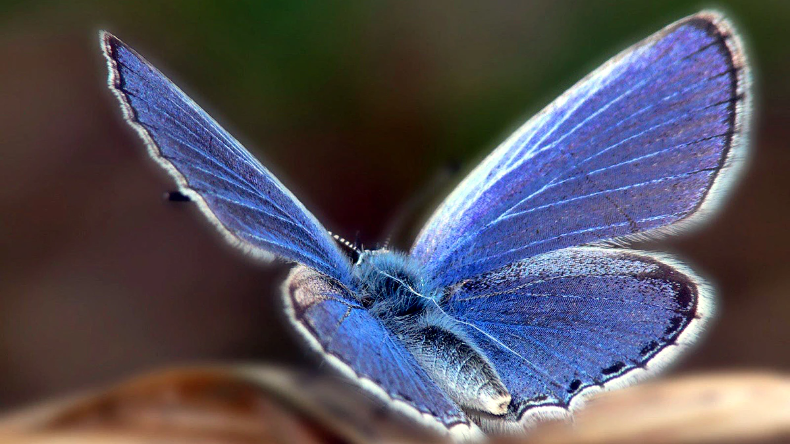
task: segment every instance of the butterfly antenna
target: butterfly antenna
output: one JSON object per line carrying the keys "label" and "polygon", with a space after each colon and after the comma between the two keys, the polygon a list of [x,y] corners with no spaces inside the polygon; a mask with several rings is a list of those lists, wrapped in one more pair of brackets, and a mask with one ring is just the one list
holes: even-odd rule
{"label": "butterfly antenna", "polygon": [[342,237],[329,231],[328,232],[332,238],[333,237],[337,242],[346,247],[358,256],[363,252],[353,244]]}
{"label": "butterfly antenna", "polygon": [[164,198],[169,201],[174,202],[189,202],[193,199],[179,191],[172,191],[164,194]]}
{"label": "butterfly antenna", "polygon": [[393,239],[397,239],[399,234],[402,232],[410,217],[416,212],[446,184],[449,180],[453,178],[460,168],[459,162],[455,161],[448,162],[433,175],[428,183],[422,186],[418,193],[413,196],[400,206],[387,226],[385,231],[386,235],[384,244],[384,248],[388,248]]}

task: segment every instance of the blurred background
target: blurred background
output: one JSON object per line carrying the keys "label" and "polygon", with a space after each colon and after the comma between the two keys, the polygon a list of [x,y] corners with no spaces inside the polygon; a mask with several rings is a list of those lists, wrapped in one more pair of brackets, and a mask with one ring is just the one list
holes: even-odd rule
{"label": "blurred background", "polygon": [[790,102],[790,1],[659,2],[603,1],[414,1],[322,2],[290,1],[206,2],[0,1],[0,320],[0,410],[96,386],[151,369],[187,363],[245,361],[304,363],[312,357],[292,336],[282,317],[278,289],[289,268],[286,264],[260,265],[231,250],[192,206],[164,201],[162,194],[175,186],[148,158],[139,139],[122,120],[118,105],[105,86],[107,74],[96,31],[109,29],[150,59],[222,123],[291,188],[330,230],[372,247],[386,238],[387,227],[414,195],[428,196],[409,217],[395,244],[406,249],[420,223],[472,166],[521,123],[609,57],[673,21],[709,6],[724,10],[744,36],[753,68],[756,97],[752,163],[722,212],[702,230],[648,246],[681,254],[720,287],[718,317],[704,341],[673,369],[675,373],[748,368],[790,370]]}

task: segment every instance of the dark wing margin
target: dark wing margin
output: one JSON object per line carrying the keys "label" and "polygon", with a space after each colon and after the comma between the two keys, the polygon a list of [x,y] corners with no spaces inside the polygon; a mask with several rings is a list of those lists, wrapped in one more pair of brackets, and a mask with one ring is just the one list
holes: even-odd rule
{"label": "dark wing margin", "polygon": [[238,142],[192,100],[160,72],[132,49],[111,34],[101,31],[100,37],[109,72],[108,85],[120,102],[126,120],[137,132],[145,143],[151,156],[176,180],[180,192],[195,202],[203,213],[232,244],[257,257],[268,259],[276,256],[304,264],[345,284],[350,283],[350,263],[315,217],[264,167]]}
{"label": "dark wing margin", "polygon": [[705,220],[720,203],[745,162],[751,97],[748,67],[740,40],[724,17],[715,12],[703,12],[681,20],[619,54],[599,68],[526,123],[494,151],[455,189],[429,220],[415,242],[410,253],[428,269],[439,288],[529,257],[562,248],[588,244],[623,245],[631,241],[673,233]]}
{"label": "dark wing margin", "polygon": [[632,250],[592,247],[577,247],[554,251],[507,266],[466,281],[452,288],[442,308],[461,323],[467,333],[493,364],[512,396],[509,412],[505,417],[480,417],[480,422],[485,430],[495,430],[502,427],[518,429],[545,417],[566,416],[590,395],[600,391],[628,385],[651,376],[673,361],[676,356],[695,341],[713,315],[712,290],[706,283],[676,259],[666,255]]}
{"label": "dark wing margin", "polygon": [[355,299],[345,287],[307,267],[297,266],[293,270],[283,286],[283,297],[287,315],[292,324],[314,350],[318,351],[332,366],[391,407],[435,431],[461,439],[479,437],[479,429],[470,421],[462,410],[442,391],[399,340],[395,337]]}

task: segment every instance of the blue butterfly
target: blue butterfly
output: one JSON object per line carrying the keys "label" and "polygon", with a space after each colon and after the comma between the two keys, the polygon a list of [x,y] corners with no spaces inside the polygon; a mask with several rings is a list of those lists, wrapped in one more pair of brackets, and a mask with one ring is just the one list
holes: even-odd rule
{"label": "blue butterfly", "polygon": [[190,199],[231,243],[256,257],[279,257],[297,263],[282,288],[287,314],[296,330],[337,369],[404,414],[458,437],[505,428],[522,428],[539,418],[568,414],[593,392],[629,384],[655,373],[693,342],[713,313],[713,295],[709,285],[675,257],[627,248],[632,241],[650,239],[688,229],[705,220],[718,206],[744,161],[749,117],[750,80],[743,48],[729,23],[717,12],[704,12],[682,19],[619,54],[567,91],[493,151],[451,194],[428,221],[408,253],[384,249],[363,251],[353,263],[313,215],[261,164],[201,108],[142,57],[111,34],[100,33],[110,72],[108,84],[119,100],[127,121],[140,134],[153,158],[173,176],[182,194]]}

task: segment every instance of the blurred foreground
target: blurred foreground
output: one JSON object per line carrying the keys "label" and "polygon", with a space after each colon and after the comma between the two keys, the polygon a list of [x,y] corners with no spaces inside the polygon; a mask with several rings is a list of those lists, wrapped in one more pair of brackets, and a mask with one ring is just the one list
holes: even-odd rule
{"label": "blurred foreground", "polygon": [[[0,442],[52,444],[69,442],[149,444],[161,442],[178,443],[302,443],[307,444],[385,442],[443,442],[340,379],[279,368],[258,366],[172,370],[139,378],[102,391],[26,410],[0,421]],[[573,422],[557,421],[540,423],[526,435],[495,438],[493,442],[562,444],[647,443],[690,443],[785,442],[790,439],[790,375],[743,372],[739,373],[701,374],[650,383],[602,394],[594,398],[574,416]]]}

